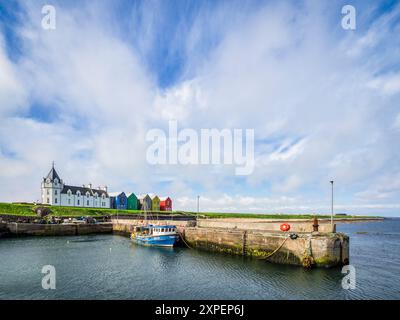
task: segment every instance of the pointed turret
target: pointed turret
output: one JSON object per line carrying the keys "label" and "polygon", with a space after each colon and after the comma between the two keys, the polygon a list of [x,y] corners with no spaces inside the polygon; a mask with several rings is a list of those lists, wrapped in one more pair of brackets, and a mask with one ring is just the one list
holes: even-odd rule
{"label": "pointed turret", "polygon": [[45,179],[45,180],[49,179],[51,183],[52,182],[53,182],[56,177],[59,180],[57,181],[61,181],[61,180],[54,167],[54,163],[53,161],[52,168],[49,172]]}

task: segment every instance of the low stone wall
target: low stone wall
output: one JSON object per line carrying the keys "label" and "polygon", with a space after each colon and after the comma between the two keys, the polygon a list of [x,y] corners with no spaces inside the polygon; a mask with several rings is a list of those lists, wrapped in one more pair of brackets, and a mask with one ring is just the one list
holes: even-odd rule
{"label": "low stone wall", "polygon": [[[111,221],[113,225],[113,232],[129,235],[133,230],[133,226],[140,226],[145,224],[145,221],[140,219],[117,219],[113,218]],[[147,220],[146,224],[163,225],[172,225],[176,226],[181,233],[185,228],[195,226],[197,222],[190,220],[191,221],[175,220],[164,220],[160,221],[156,220]]]}
{"label": "low stone wall", "polygon": [[[285,240],[288,234],[254,231],[231,230],[216,228],[212,229],[208,228],[185,228],[184,235],[186,242],[192,247],[216,252],[220,252],[253,257],[276,263],[299,265],[307,266],[312,265],[319,267],[330,267],[347,264],[349,260],[349,238],[343,234],[298,234],[298,238],[294,240],[289,238]],[[271,256],[268,256],[279,247],[281,248]]]}
{"label": "low stone wall", "polygon": [[[300,219],[277,220],[233,218],[223,218],[219,219],[199,219],[197,222],[197,226],[201,228],[217,228],[228,229],[249,230],[272,231],[280,231],[280,227],[282,223],[287,223],[291,226],[290,231],[293,232],[304,232],[306,233],[313,232],[313,219],[308,220]],[[319,232],[324,233],[335,232],[335,224],[332,229],[330,221],[322,220],[318,220],[319,228]]]}
{"label": "low stone wall", "polygon": [[7,223],[6,225],[8,230],[11,235],[21,235],[44,236],[54,236],[75,235],[79,235],[99,233],[112,233],[113,227],[111,223],[85,224],[42,224],[20,223]]}

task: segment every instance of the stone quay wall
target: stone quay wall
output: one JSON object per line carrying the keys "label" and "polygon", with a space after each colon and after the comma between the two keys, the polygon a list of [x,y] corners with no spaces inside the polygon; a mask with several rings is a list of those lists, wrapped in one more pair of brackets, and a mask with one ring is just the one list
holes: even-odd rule
{"label": "stone quay wall", "polygon": [[252,257],[276,263],[286,264],[301,265],[307,267],[311,266],[324,267],[332,267],[347,264],[349,263],[349,237],[340,233],[331,233],[327,234],[319,233],[297,234],[297,239],[291,239],[288,234],[281,232],[273,232],[238,230],[232,230],[217,228],[185,228],[184,233],[185,240],[191,247],[216,252],[227,253]]}
{"label": "stone quay wall", "polygon": [[22,223],[7,223],[6,226],[9,234],[15,236],[54,236],[77,235],[93,234],[102,233],[112,233],[113,228],[112,223],[83,224],[44,224]]}

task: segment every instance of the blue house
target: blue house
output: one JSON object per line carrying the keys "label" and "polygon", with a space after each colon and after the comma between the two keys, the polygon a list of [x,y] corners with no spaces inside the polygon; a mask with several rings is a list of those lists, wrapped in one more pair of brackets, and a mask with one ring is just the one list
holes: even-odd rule
{"label": "blue house", "polygon": [[111,208],[116,209],[123,210],[127,210],[128,206],[128,199],[125,193],[123,192],[118,192],[114,193],[109,193],[110,197],[110,204]]}

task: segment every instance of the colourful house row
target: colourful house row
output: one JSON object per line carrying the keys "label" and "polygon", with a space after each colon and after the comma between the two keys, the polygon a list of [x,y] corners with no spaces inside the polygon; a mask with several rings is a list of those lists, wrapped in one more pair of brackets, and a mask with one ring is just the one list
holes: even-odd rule
{"label": "colourful house row", "polygon": [[110,207],[115,209],[124,210],[140,210],[163,211],[172,211],[172,200],[168,197],[159,197],[156,195],[150,194],[140,195],[136,196],[133,192],[127,196],[124,192],[118,192],[116,193],[109,193],[110,197]]}

